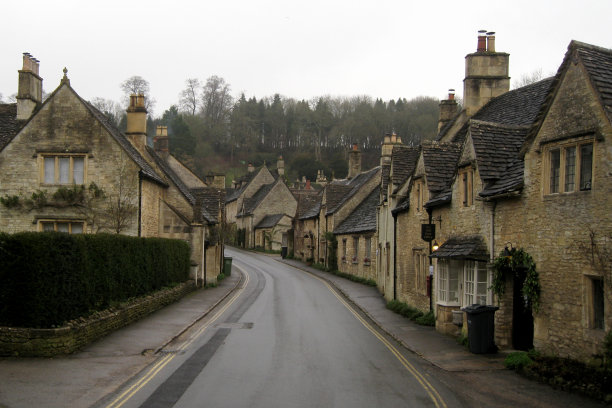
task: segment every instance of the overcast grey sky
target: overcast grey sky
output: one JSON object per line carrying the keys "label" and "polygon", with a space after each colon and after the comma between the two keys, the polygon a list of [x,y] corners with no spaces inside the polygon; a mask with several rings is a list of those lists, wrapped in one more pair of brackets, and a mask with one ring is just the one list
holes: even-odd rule
{"label": "overcast grey sky", "polygon": [[21,54],[27,51],[39,60],[44,90],[49,93],[58,87],[65,66],[74,89],[85,99],[100,97],[120,101],[122,95],[118,84],[130,76],[139,75],[150,82],[152,96],[156,98],[155,116],[176,102],[187,78],[205,79],[213,75],[223,77],[231,86],[232,94],[260,98],[278,93],[284,96],[307,100],[320,95],[344,96],[367,95],[385,100],[423,95],[444,98],[449,88],[456,88],[458,96],[462,95],[465,55],[476,50],[477,30],[496,31],[496,50],[510,53],[510,74],[513,80],[540,68],[545,75],[554,73],[561,62],[569,43],[573,39],[612,49],[612,0],[515,0],[511,1],[345,0],[229,0],[207,1],[108,0],[101,2],[42,0],[8,0],[2,4],[0,31],[1,37],[0,92],[6,98],[17,91],[17,70],[21,68]]}

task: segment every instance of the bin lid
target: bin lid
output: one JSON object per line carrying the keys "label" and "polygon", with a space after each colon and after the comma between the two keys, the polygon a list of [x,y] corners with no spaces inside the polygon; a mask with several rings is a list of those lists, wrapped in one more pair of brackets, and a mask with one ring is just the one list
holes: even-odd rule
{"label": "bin lid", "polygon": [[488,312],[494,312],[500,308],[496,306],[477,304],[472,304],[474,305],[466,306],[460,310],[464,311],[469,314],[478,314]]}

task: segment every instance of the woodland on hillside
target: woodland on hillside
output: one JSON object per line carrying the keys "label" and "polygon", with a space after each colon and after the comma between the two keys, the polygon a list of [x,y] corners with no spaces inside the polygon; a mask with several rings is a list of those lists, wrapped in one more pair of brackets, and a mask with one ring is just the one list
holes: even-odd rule
{"label": "woodland on hillside", "polygon": [[[211,172],[226,174],[227,182],[245,173],[248,162],[258,166],[265,163],[274,169],[278,157],[283,155],[288,180],[305,177],[314,181],[318,170],[323,170],[327,177],[345,178],[347,171],[347,149],[353,144],[357,144],[363,153],[362,168],[366,169],[378,165],[381,143],[385,133],[394,132],[408,145],[415,145],[426,139],[432,139],[436,134],[439,108],[437,99],[423,96],[408,100],[404,98],[386,101],[365,96],[343,97],[322,96],[307,101],[284,97],[278,94],[258,99],[241,94],[238,98],[232,98],[230,86],[223,78],[212,76],[203,83],[196,79],[188,79],[177,103],[156,118],[149,118],[148,126],[149,138],[153,138],[157,124],[168,126],[171,152],[202,176]],[[125,129],[125,114],[120,104],[96,97],[92,103],[116,122],[120,129]],[[148,82],[140,77],[131,77],[122,84],[123,94],[142,93],[148,98],[150,112],[155,101],[149,94]]]}

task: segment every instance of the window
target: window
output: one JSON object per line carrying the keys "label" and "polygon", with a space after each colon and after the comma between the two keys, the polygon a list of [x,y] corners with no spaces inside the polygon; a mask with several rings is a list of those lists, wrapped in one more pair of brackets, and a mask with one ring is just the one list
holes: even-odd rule
{"label": "window", "polygon": [[594,329],[604,329],[604,290],[603,279],[597,277],[589,278],[590,284],[590,312],[589,310],[590,318],[590,327]]}
{"label": "window", "polygon": [[366,237],[365,240],[365,253],[364,262],[365,264],[369,265],[371,261],[371,237]]}
{"label": "window", "polygon": [[473,171],[470,167],[459,172],[460,190],[462,205],[465,207],[471,206],[473,203]]}
{"label": "window", "polygon": [[485,262],[450,260],[444,260],[440,259],[438,262],[438,302],[447,305],[453,305],[468,306],[474,304],[489,304],[492,302],[491,283],[491,277]]}
{"label": "window", "polygon": [[344,238],[342,240],[342,262],[346,262],[347,250],[347,240],[348,239]]}
{"label": "window", "polygon": [[488,287],[490,286],[488,282],[488,274],[485,263],[472,261],[464,261],[464,306],[468,306],[474,304],[480,304],[484,305],[488,303]]}
{"label": "window", "polygon": [[69,155],[65,156],[61,155],[45,155],[41,157],[43,163],[41,176],[43,184],[84,184],[85,180],[85,155]]}
{"label": "window", "polygon": [[586,143],[573,143],[551,148],[547,151],[547,160],[548,160],[545,193],[548,194],[569,193],[577,191],[586,191],[591,190],[592,180],[593,154],[593,142]]}
{"label": "window", "polygon": [[358,261],[358,251],[359,241],[359,237],[353,237],[353,263],[357,263]]}
{"label": "window", "polygon": [[72,234],[82,234],[84,231],[84,221],[54,220],[39,220],[39,231],[49,231],[64,232]]}
{"label": "window", "polygon": [[419,293],[423,294],[427,294],[427,280],[429,261],[427,255],[421,250],[415,250],[413,258],[415,274],[415,288]]}
{"label": "window", "polygon": [[424,203],[424,185],[422,180],[418,180],[415,182],[416,200],[416,211],[418,212],[422,211]]}

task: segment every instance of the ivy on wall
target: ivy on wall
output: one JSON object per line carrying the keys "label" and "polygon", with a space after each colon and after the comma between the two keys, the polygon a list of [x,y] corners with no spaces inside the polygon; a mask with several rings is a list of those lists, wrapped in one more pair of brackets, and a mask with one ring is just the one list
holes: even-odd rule
{"label": "ivy on wall", "polygon": [[526,276],[522,286],[522,292],[537,314],[540,305],[539,303],[541,287],[540,286],[539,277],[534,260],[528,253],[521,248],[517,249],[512,248],[507,255],[504,250],[494,261],[493,269],[494,273],[492,287],[493,292],[500,298],[505,292],[505,281],[504,277],[506,273],[510,272],[516,276],[520,270],[526,270]]}

